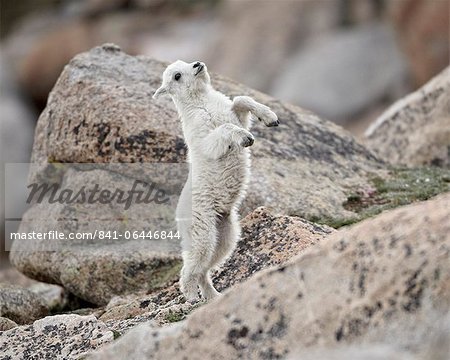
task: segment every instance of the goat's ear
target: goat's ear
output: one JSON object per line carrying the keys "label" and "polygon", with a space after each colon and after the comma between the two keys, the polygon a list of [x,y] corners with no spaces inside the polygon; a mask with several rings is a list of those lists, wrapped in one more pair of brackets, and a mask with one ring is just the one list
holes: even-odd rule
{"label": "goat's ear", "polygon": [[162,95],[167,94],[167,89],[166,87],[162,85],[161,87],[157,89],[153,95],[153,99],[157,99],[158,97]]}

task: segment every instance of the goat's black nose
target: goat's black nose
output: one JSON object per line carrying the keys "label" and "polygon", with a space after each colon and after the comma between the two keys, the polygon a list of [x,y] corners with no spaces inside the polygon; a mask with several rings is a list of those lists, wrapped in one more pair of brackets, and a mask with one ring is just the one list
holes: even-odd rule
{"label": "goat's black nose", "polygon": [[195,68],[201,65],[201,63],[200,62],[196,62],[193,66],[193,68]]}

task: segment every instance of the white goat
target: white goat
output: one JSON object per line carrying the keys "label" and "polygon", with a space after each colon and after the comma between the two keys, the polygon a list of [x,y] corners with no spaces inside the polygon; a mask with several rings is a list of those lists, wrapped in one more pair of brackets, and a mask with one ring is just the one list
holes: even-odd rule
{"label": "white goat", "polygon": [[232,101],[225,95],[213,89],[206,65],[201,62],[188,63],[178,60],[164,71],[162,84],[152,97],[167,94],[172,97],[181,119],[184,136],[188,149],[188,160],[191,165],[188,179],[179,199],[176,216],[178,227],[182,240],[182,249],[183,265],[180,282],[181,290],[188,301],[198,300],[198,285],[204,298],[210,299],[219,294],[213,286],[209,272],[214,267],[222,263],[231,254],[240,235],[238,208],[244,197],[250,174],[250,151],[246,148],[253,144],[254,138],[249,131],[253,115],[267,126],[278,126],[279,122],[275,113],[265,106],[246,96],[237,96]]}

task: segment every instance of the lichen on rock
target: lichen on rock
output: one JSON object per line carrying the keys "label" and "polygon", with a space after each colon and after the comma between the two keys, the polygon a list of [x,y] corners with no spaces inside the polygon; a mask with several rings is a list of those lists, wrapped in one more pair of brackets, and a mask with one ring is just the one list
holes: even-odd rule
{"label": "lichen on rock", "polygon": [[24,360],[32,358],[65,360],[66,359],[81,359],[89,352],[107,343],[113,341],[114,337],[113,332],[107,329],[105,325],[93,316],[63,315],[50,316],[36,321],[31,325],[20,326],[4,332],[0,335],[0,352],[5,359],[13,359]]}

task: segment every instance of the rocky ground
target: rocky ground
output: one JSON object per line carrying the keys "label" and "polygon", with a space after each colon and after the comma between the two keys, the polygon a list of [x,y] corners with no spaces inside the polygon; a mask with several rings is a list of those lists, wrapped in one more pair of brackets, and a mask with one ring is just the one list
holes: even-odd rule
{"label": "rocky ground", "polygon": [[[272,130],[255,123],[251,185],[242,209],[242,238],[232,256],[213,275],[213,282],[224,295],[209,303],[186,303],[177,283],[180,261],[177,247],[150,250],[138,242],[92,244],[87,241],[69,245],[42,241],[24,248],[16,241],[10,255],[13,265],[27,278],[13,270],[0,274],[0,359],[56,358],[61,359],[232,359],[236,358],[267,359],[325,358],[384,359],[445,359],[450,341],[450,206],[450,172],[445,149],[449,119],[445,101],[449,94],[447,69],[417,93],[394,105],[371,129],[366,147],[338,126],[294,105],[287,104],[219,75],[212,74],[214,87],[231,96],[246,94],[270,106],[278,115],[282,125]],[[33,161],[39,165],[31,170],[30,181],[51,176],[74,186],[102,177],[116,183],[140,175],[132,171],[118,175],[114,169],[80,167],[52,172],[59,163],[159,162],[184,162],[185,150],[175,109],[169,99],[151,100],[166,64],[146,57],[129,55],[110,43],[76,56],[63,71],[38,122],[33,149]],[[22,232],[49,224],[62,230],[76,226],[77,231],[91,229],[93,217],[114,219],[114,208],[93,214],[83,204],[31,205],[21,226]],[[427,133],[420,146],[403,146],[416,133]],[[42,252],[42,246],[54,245],[53,249]],[[404,129],[401,133],[389,130],[397,127]],[[130,225],[121,219],[121,228]]]}
{"label": "rocky ground", "polygon": [[[396,321],[402,322],[433,314],[431,309],[447,314],[450,297],[450,246],[449,242],[450,218],[448,207],[450,196],[446,194],[434,200],[388,212],[350,228],[331,234],[323,241],[307,250],[284,265],[265,270],[225,292],[223,297],[197,310],[185,322],[161,329],[145,324],[132,330],[116,343],[103,349],[88,358],[95,359],[120,359],[128,355],[135,358],[164,359],[180,359],[186,356],[193,359],[233,359],[237,358],[268,359],[281,358],[323,347],[337,347],[341,344],[358,344],[362,341],[372,342],[385,341],[378,332],[389,327]],[[407,353],[427,351],[412,339],[400,338],[392,344]],[[417,213],[427,213],[429,216],[418,218]]]}

